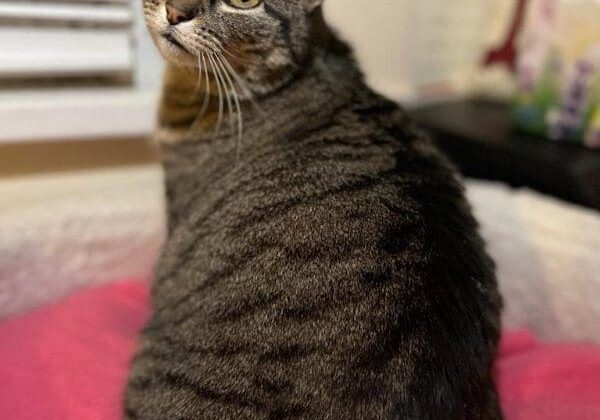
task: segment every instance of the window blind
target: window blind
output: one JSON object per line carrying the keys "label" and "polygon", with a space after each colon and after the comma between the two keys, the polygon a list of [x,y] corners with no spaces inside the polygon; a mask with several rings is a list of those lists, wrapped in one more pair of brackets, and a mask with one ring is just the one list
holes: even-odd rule
{"label": "window blind", "polygon": [[104,83],[131,83],[133,68],[134,47],[133,36],[133,14],[128,0],[0,0],[0,84],[21,81],[36,82],[53,80],[72,81],[79,79],[93,79],[100,80]]}

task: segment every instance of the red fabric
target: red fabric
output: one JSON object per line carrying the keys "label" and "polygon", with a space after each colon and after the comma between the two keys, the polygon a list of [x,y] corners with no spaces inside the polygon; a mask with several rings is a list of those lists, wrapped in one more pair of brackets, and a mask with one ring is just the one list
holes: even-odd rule
{"label": "red fabric", "polygon": [[[148,314],[148,288],[143,282],[121,282],[78,294],[61,302],[4,322],[0,326],[0,419],[23,420],[114,420],[120,419],[120,408],[128,363],[135,346],[135,338]],[[502,343],[497,369],[498,384],[506,420],[600,420],[600,347],[570,344],[540,344],[527,332],[506,333]]]}
{"label": "red fabric", "polygon": [[531,333],[524,331],[505,334],[502,341],[500,352],[496,366],[498,387],[504,412],[507,420],[600,420],[600,346],[577,344],[540,344]]}
{"label": "red fabric", "polygon": [[0,325],[0,419],[21,420],[108,420],[119,419],[122,396],[129,360],[134,350],[136,335],[147,317],[148,290],[144,284],[133,282],[122,282],[78,294],[58,303],[7,321]]}

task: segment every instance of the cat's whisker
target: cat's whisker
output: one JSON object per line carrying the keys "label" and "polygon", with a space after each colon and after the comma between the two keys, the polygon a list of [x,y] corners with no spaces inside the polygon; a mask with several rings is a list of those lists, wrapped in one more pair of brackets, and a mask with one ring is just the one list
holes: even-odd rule
{"label": "cat's whisker", "polygon": [[234,130],[233,115],[233,109],[231,95],[229,88],[221,69],[219,65],[219,61],[218,54],[210,58],[214,62],[216,71],[216,76],[220,81],[222,83],[223,89],[225,96],[229,118],[229,123],[232,134]]}
{"label": "cat's whisker", "polygon": [[[204,52],[201,52],[199,56],[199,78],[201,78],[204,73],[204,96],[202,106],[195,119],[190,128],[196,128],[206,113],[207,110],[210,103],[210,97],[211,89],[207,63]],[[200,59],[202,64],[200,69]]]}
{"label": "cat's whisker", "polygon": [[199,114],[200,118],[204,116],[208,108],[210,100],[210,95],[211,89],[209,76],[205,52],[202,52],[201,55],[203,66],[205,78],[205,92],[203,104]]}
{"label": "cat's whisker", "polygon": [[252,64],[255,63],[251,60],[243,58],[230,51],[224,46],[222,46],[221,49],[222,51],[237,61],[244,64]]}
{"label": "cat's whisker", "polygon": [[217,122],[215,128],[214,136],[216,137],[219,135],[223,117],[224,107],[223,92],[221,83],[220,79],[216,75],[217,73],[216,66],[212,57],[212,53],[207,54],[208,63],[210,63],[212,72],[215,77],[214,80],[216,82],[218,93],[218,102],[219,100]]}
{"label": "cat's whisker", "polygon": [[198,75],[196,83],[194,90],[194,97],[200,90],[200,88],[202,84],[202,79],[203,69],[200,56],[197,57]]}
{"label": "cat's whisker", "polygon": [[227,68],[232,77],[234,78],[238,85],[242,90],[245,99],[249,100],[260,115],[264,118],[264,112],[255,100],[253,94],[248,87],[246,83],[236,70],[232,67],[228,60],[224,57],[222,53],[218,53],[222,60],[222,62]]}
{"label": "cat's whisker", "polygon": [[243,121],[242,109],[241,106],[236,88],[230,76],[228,71],[225,67],[223,63],[223,59],[219,56],[217,56],[216,59],[226,77],[232,92],[233,98],[237,112],[238,130],[238,135],[237,156],[236,160],[239,161],[242,147]]}
{"label": "cat's whisker", "polygon": [[253,99],[253,95],[245,82],[241,77],[237,71],[231,65],[225,56],[220,52],[216,53],[219,55],[223,62],[229,70],[242,90],[245,96],[249,99]]}
{"label": "cat's whisker", "polygon": [[[236,106],[239,111],[240,115],[242,111],[241,106],[239,95],[236,87],[229,70],[225,65],[223,61],[225,57],[219,56],[218,61],[231,87],[234,99]],[[240,134],[241,136],[241,130],[242,120],[239,121]]]}

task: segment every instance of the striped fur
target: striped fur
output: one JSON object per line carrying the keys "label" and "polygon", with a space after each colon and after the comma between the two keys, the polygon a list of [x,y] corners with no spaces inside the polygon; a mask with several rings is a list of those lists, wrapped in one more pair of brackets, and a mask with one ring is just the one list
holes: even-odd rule
{"label": "striped fur", "polygon": [[491,377],[491,367],[498,339],[500,303],[492,263],[486,254],[456,172],[396,105],[368,90],[348,51],[333,39],[314,48],[298,73],[272,91],[256,96],[260,111],[244,101],[244,133],[241,147],[234,133],[226,130],[214,135],[210,117],[199,130],[185,130],[191,119],[169,120],[171,103],[180,103],[191,82],[182,68],[170,67],[171,79],[181,81],[180,89],[167,88],[163,104],[161,138],[168,200],[169,236],[157,268],[153,285],[153,315],[141,336],[138,352],[133,362],[124,408],[126,419],[338,419],[497,420],[501,418]]}

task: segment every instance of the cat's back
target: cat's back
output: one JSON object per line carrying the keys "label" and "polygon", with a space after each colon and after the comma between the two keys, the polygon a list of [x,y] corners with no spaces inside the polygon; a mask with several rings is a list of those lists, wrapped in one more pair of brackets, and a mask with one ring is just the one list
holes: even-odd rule
{"label": "cat's back", "polygon": [[[350,243],[366,249],[377,242],[392,240],[384,235],[393,236],[406,229],[402,235],[404,242],[424,242],[426,234],[434,235],[436,229],[454,228],[458,232],[476,237],[475,224],[464,199],[461,184],[452,166],[438,152],[423,133],[417,129],[396,104],[369,92],[361,94],[333,112],[306,116],[306,121],[296,122],[298,127],[281,135],[252,139],[251,145],[232,161],[233,149],[228,153],[207,157],[201,164],[186,170],[195,174],[185,178],[194,180],[186,186],[178,179],[172,180],[181,190],[177,195],[187,199],[175,205],[177,220],[165,247],[165,257],[158,268],[157,281],[181,284],[175,276],[179,274],[189,278],[182,265],[201,273],[207,270],[208,264],[218,262],[222,254],[251,255],[247,258],[262,258],[273,249],[286,251],[276,255],[278,266],[292,265],[295,256],[303,253],[315,257],[333,258],[337,246],[343,252]],[[297,246],[298,241],[303,242],[313,251],[302,250]],[[326,239],[332,243],[320,249]]]}
{"label": "cat's back", "polygon": [[[374,96],[351,102],[306,130],[298,130],[273,141],[255,142],[256,147],[242,155],[240,165],[232,169],[215,162],[199,171],[201,195],[187,203],[188,209],[170,235],[154,284],[154,315],[146,331],[133,369],[128,401],[140,413],[164,413],[201,418],[386,418],[395,413],[402,418],[429,418],[419,414],[424,405],[455,407],[455,401],[428,400],[440,393],[457,394],[453,388],[461,385],[464,400],[489,398],[490,413],[495,411],[494,395],[479,395],[489,384],[488,370],[497,336],[498,301],[491,262],[485,253],[456,176],[446,161],[393,103]],[[432,394],[421,401],[398,402],[410,386]],[[447,362],[444,353],[463,354],[473,365]],[[457,378],[467,378],[466,385],[438,379],[436,369]],[[160,399],[147,398],[154,391]]]}

